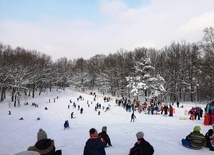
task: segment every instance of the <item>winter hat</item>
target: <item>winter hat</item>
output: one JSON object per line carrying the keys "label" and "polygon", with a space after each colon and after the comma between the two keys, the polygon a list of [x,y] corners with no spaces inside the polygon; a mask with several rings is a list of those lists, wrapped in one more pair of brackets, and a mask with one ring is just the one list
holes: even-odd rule
{"label": "winter hat", "polygon": [[107,131],[107,126],[103,126],[102,129],[102,131]]}
{"label": "winter hat", "polygon": [[201,129],[200,126],[195,126],[193,130],[194,131],[200,132]]}
{"label": "winter hat", "polygon": [[39,129],[38,133],[37,134],[37,141],[39,141],[43,139],[47,139],[47,135],[45,131],[43,129]]}
{"label": "winter hat", "polygon": [[144,133],[141,131],[136,134],[137,139],[141,139],[144,138]]}

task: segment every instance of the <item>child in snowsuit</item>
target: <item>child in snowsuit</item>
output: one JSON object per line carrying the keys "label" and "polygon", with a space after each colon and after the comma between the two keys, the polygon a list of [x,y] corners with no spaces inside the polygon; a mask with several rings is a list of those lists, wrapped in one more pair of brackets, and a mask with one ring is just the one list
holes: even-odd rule
{"label": "child in snowsuit", "polygon": [[198,149],[202,148],[205,144],[206,140],[205,142],[205,136],[201,133],[200,132],[201,129],[200,126],[195,126],[193,130],[193,132],[191,132],[188,136],[187,134],[186,139],[182,139],[182,143],[184,146],[191,147]]}
{"label": "child in snowsuit", "polygon": [[190,115],[189,119],[192,120],[196,119],[195,118],[194,114],[195,112],[193,106],[192,109],[191,108],[189,112],[188,112]]}
{"label": "child in snowsuit", "polygon": [[64,124],[64,129],[69,128],[69,123],[67,119]]}

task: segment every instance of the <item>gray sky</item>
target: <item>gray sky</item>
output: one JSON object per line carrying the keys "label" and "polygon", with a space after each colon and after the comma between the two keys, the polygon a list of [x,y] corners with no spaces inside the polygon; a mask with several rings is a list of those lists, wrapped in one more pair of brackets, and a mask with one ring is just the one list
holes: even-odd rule
{"label": "gray sky", "polygon": [[70,59],[74,59],[82,57],[87,59],[97,54],[103,54],[107,55],[111,53],[116,53],[119,49],[133,50],[137,47],[152,47],[158,49],[170,44],[174,41],[177,42],[185,41],[190,43],[200,41],[203,36],[203,30],[207,27],[214,26],[214,0],[35,0],[0,0],[0,43],[11,45],[13,49],[18,46],[31,50],[36,50],[51,56],[53,60],[63,57]]}

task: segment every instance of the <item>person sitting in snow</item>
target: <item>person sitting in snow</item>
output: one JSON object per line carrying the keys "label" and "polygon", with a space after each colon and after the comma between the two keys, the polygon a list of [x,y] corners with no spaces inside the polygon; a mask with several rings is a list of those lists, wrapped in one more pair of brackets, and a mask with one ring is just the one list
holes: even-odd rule
{"label": "person sitting in snow", "polygon": [[105,126],[102,127],[102,133],[101,131],[98,135],[101,139],[101,140],[104,144],[105,148],[107,146],[112,146],[110,138],[108,134],[107,133],[107,127]]}
{"label": "person sitting in snow", "polygon": [[133,145],[135,146],[131,148],[130,151],[129,155],[137,155],[135,154],[139,155],[137,154],[142,155],[140,154],[145,155],[153,155],[154,153],[154,149],[152,145],[144,139],[144,133],[141,131],[136,134],[137,142]]}
{"label": "person sitting in snow", "polygon": [[69,125],[69,123],[67,119],[64,123],[64,129],[70,128]]}
{"label": "person sitting in snow", "polygon": [[55,145],[53,140],[48,138],[47,139],[47,135],[46,133],[43,129],[39,129],[38,133],[37,134],[37,141],[35,145],[34,146],[30,146],[28,149],[28,151],[35,151],[41,154],[42,155],[60,155],[62,154],[61,150],[58,150],[56,151]]}
{"label": "person sitting in snow", "polygon": [[86,141],[83,153],[83,155],[106,155],[105,148],[103,142],[101,142],[100,138],[98,136],[97,130],[94,128],[92,128],[89,130],[90,138]]}
{"label": "person sitting in snow", "polygon": [[201,129],[200,126],[196,126],[193,128],[193,132],[192,132],[188,135],[187,135],[185,139],[182,139],[182,144],[187,147],[192,147],[197,149],[201,149],[205,144],[206,140],[205,142],[205,136],[201,133],[200,132]]}
{"label": "person sitting in snow", "polygon": [[214,151],[214,123],[212,126],[212,129],[209,129],[205,135],[206,143],[206,145],[205,146],[209,148],[210,148],[211,151]]}

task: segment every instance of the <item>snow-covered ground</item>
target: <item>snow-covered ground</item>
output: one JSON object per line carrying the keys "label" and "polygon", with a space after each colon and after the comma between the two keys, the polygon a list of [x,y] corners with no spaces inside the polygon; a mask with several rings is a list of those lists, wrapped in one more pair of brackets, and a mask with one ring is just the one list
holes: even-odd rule
{"label": "snow-covered ground", "polygon": [[[12,155],[15,153],[27,150],[29,146],[34,145],[37,139],[37,133],[40,128],[43,128],[46,132],[49,138],[54,139],[56,148],[62,150],[63,155],[82,155],[85,143],[89,137],[89,129],[93,127],[97,129],[100,133],[102,126],[107,126],[107,132],[111,139],[113,147],[106,148],[106,155],[128,155],[130,149],[136,141],[136,132],[143,131],[145,135],[145,139],[151,143],[155,150],[154,155],[199,155],[203,154],[210,155],[214,153],[206,148],[202,148],[201,150],[193,150],[185,148],[181,145],[181,139],[191,132],[196,124],[197,125],[201,126],[201,131],[204,135],[212,126],[203,126],[203,118],[200,120],[182,120],[179,118],[188,118],[184,111],[189,109],[196,104],[180,103],[180,105],[184,105],[184,108],[175,108],[175,113],[173,117],[165,117],[161,115],[151,115],[135,112],[137,118],[135,122],[130,122],[131,113],[116,105],[115,100],[111,100],[110,102],[103,102],[103,95],[98,95],[98,99],[93,101],[94,96],[85,93],[83,94],[67,89],[64,91],[54,91],[45,93],[40,96],[36,95],[36,99],[27,99],[29,105],[25,106],[22,104],[26,101],[21,101],[21,107],[13,107],[7,100],[0,104],[0,155]],[[101,112],[100,116],[94,108],[97,102],[106,107],[110,104],[111,107],[109,111],[105,112],[101,108]],[[78,110],[78,108],[74,109],[70,103],[70,100],[81,106],[84,110],[82,115]],[[65,120],[69,120],[70,125],[70,129],[64,131],[63,124]],[[76,101],[79,95],[84,96],[84,101]],[[75,119],[70,119],[70,112],[74,112]],[[30,105],[33,103],[33,102],[39,105],[38,109]],[[11,111],[12,115],[8,115],[8,111]],[[19,120],[20,116],[24,118],[24,120]],[[89,108],[87,104],[88,100],[90,104]],[[204,109],[205,105],[199,105]],[[38,116],[42,120],[36,120]],[[49,110],[44,110],[46,106]],[[56,101],[54,103],[53,101],[55,97]],[[71,107],[68,109],[68,104]],[[49,104],[49,98],[51,101]]]}

